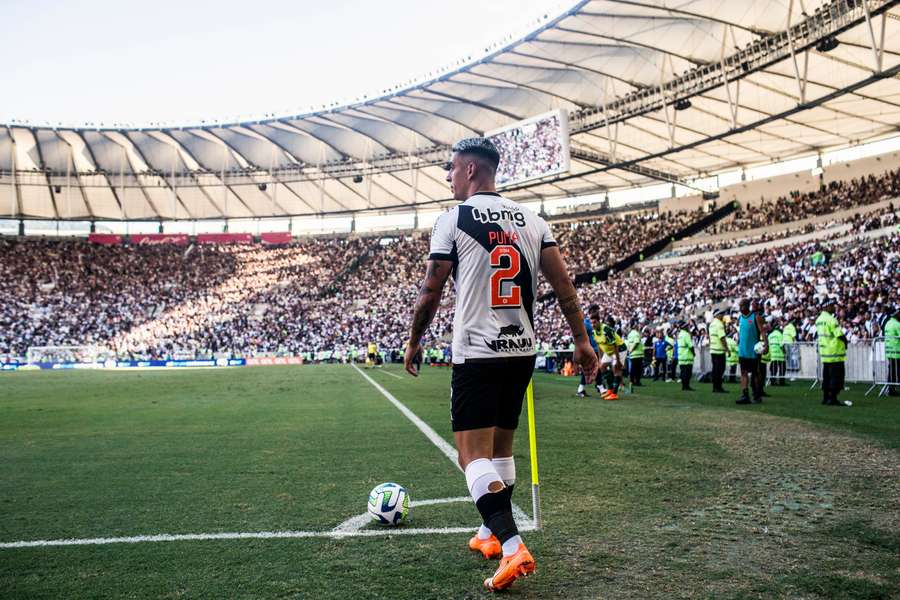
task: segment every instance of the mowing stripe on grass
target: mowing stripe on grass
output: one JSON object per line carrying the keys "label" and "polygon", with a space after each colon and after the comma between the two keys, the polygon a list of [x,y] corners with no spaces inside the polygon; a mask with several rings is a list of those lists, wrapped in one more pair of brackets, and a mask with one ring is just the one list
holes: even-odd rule
{"label": "mowing stripe on grass", "polygon": [[370,377],[353,363],[353,368],[372,385],[399,410],[436,446],[447,456],[460,471],[462,471],[458,463],[458,455],[457,450],[444,439],[432,428],[389,392],[382,386]]}
{"label": "mowing stripe on grass", "polygon": [[[79,546],[157,542],[258,539],[324,538],[367,537],[401,535],[437,535],[471,533],[475,527],[411,528],[399,527],[358,530],[363,524],[360,515],[347,520],[335,529],[328,531],[277,531],[163,534],[111,537],[81,538],[0,542],[0,549],[16,549],[59,546]],[[352,366],[399,410],[459,468],[457,451],[433,429],[389,392],[355,365]],[[535,529],[533,521],[517,505],[513,504],[513,512],[520,531],[531,531]],[[412,507],[461,501],[471,502],[470,497],[454,497],[413,502]]]}
{"label": "mowing stripe on grass", "polygon": [[382,370],[378,370],[375,372],[378,372],[382,374],[390,376],[399,380],[400,380],[404,379],[402,377],[392,373]]}

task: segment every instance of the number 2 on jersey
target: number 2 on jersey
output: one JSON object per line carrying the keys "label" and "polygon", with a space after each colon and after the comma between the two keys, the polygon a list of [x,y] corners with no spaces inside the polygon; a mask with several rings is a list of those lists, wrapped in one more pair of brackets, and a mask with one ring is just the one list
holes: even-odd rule
{"label": "number 2 on jersey", "polygon": [[[507,295],[502,293],[502,285],[504,281],[511,281],[519,274],[521,265],[521,257],[519,252],[514,246],[504,245],[497,245],[490,253],[490,264],[494,271],[491,276],[491,308],[512,308],[521,306],[521,287],[514,284],[509,288]],[[508,257],[508,261],[504,261],[504,257]]]}

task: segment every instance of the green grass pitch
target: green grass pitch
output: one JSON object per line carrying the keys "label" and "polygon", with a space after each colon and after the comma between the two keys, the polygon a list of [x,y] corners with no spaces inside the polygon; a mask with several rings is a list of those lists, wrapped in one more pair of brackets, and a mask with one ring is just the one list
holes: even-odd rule
{"label": "green grass pitch", "polygon": [[[769,390],[773,396],[759,406],[735,406],[736,395],[712,395],[702,383],[694,393],[682,393],[675,384],[651,383],[617,402],[574,398],[575,379],[536,374],[535,390],[544,529],[523,534],[538,563],[538,573],[511,588],[509,598],[897,598],[900,580],[900,401],[866,396],[860,385],[843,394],[853,408],[822,407],[819,392],[800,382]],[[326,532],[364,511],[369,489],[386,480],[407,486],[414,502],[467,495],[463,475],[433,443],[351,366],[318,366],[139,372],[19,372],[0,376],[0,543],[167,534],[280,531]],[[494,564],[466,550],[467,533],[438,532],[418,535],[198,540],[0,549],[0,598],[478,598]],[[426,367],[418,380],[391,366],[365,371],[450,442],[448,369]],[[403,529],[476,527],[479,519],[472,503],[456,502],[414,507]],[[524,413],[516,450],[518,481],[514,502],[531,514],[528,444]]]}

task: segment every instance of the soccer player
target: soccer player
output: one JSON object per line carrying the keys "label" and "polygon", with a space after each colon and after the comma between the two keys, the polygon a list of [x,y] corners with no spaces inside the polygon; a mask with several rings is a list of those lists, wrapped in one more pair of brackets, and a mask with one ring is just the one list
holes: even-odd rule
{"label": "soccer player", "polygon": [[373,367],[377,364],[376,361],[378,354],[377,344],[373,341],[368,343],[367,352],[367,357],[366,366],[371,366]]}
{"label": "soccer player", "polygon": [[[740,301],[739,308],[740,312],[738,326],[738,353],[741,372],[741,398],[735,402],[739,404],[757,404],[762,402],[763,388],[760,367],[760,356],[755,349],[755,345],[762,340],[767,340],[766,331],[760,315],[755,311],[751,311],[751,301],[745,298]],[[752,401],[748,390],[748,384],[752,391]],[[765,346],[763,354],[768,350],[767,342]]]}
{"label": "soccer player", "polygon": [[665,382],[667,379],[668,368],[667,364],[668,360],[668,351],[671,345],[664,335],[662,329],[657,329],[656,336],[654,343],[654,360],[653,381],[657,381],[661,378]]}
{"label": "soccer player", "polygon": [[608,316],[605,322],[595,322],[595,336],[598,346],[602,352],[599,369],[600,375],[604,377],[605,389],[601,394],[601,398],[605,400],[618,400],[618,391],[622,380],[623,368],[623,361],[621,353],[625,348],[625,344],[615,328],[615,320],[612,316]]}
{"label": "soccer player", "polygon": [[[599,354],[599,352],[594,335],[594,331],[592,323],[593,319],[599,321],[599,305],[593,303],[588,309],[589,316],[584,318],[584,324],[587,334],[589,340],[594,352]],[[575,395],[579,397],[587,397],[585,386],[587,382],[585,374],[582,370],[579,386]],[[598,392],[602,392],[598,384],[596,387]]]}
{"label": "soccer player", "polygon": [[545,221],[526,208],[501,197],[494,187],[500,154],[489,139],[471,138],[455,143],[447,177],[453,197],[461,203],[439,217],[433,228],[425,276],[413,313],[410,337],[404,360],[407,372],[418,375],[412,363],[423,335],[439,306],[442,290],[451,272],[454,276],[456,295],[453,324],[451,395],[451,421],[459,462],[483,524],[468,546],[490,558],[502,554],[498,568],[483,584],[490,591],[506,589],[519,577],[535,571],[535,561],[519,535],[512,513],[511,495],[515,477],[513,439],[524,397],[535,366],[535,353],[533,313],[539,267],[553,289],[574,338],[574,357],[591,383],[596,373],[596,357],[587,336],[577,296],[558,248]]}

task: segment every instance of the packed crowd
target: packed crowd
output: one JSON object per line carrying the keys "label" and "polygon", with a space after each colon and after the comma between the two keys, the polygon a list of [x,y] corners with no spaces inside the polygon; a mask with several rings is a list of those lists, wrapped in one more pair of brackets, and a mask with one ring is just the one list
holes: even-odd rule
{"label": "packed crowd", "polygon": [[[824,240],[871,231],[895,225],[900,223],[900,210],[892,203],[878,210],[866,214],[854,213],[846,218],[837,218],[817,223],[808,223],[799,229],[791,228],[773,232],[766,232],[760,235],[746,236],[709,243],[699,243],[695,245],[681,247],[665,254],[663,257],[674,256],[682,256],[712,252],[719,252],[729,249],[753,245],[794,237],[798,235],[816,232],[821,232],[817,239]],[[849,224],[849,230],[840,226]]]}
{"label": "packed crowd", "polygon": [[97,245],[77,240],[0,240],[0,355],[24,356],[30,346],[102,345],[123,357],[146,358],[211,355],[218,352],[237,353],[245,347],[260,352],[292,352],[300,349],[305,320],[304,308],[323,294],[349,266],[351,259],[365,253],[369,240],[357,239],[310,240],[284,247],[250,246]]}
{"label": "packed crowd", "polygon": [[744,206],[739,214],[707,229],[705,233],[712,235],[734,231],[740,231],[765,227],[832,213],[874,203],[896,197],[900,194],[900,168],[877,175],[871,175],[846,181],[833,181],[823,188],[814,192],[796,192],[772,201],[767,199],[757,206]]}
{"label": "packed crowd", "polygon": [[[687,319],[702,313],[713,305],[733,305],[738,298],[749,297],[760,299],[768,316],[796,321],[799,340],[813,340],[815,335],[814,321],[819,311],[818,302],[825,295],[837,296],[839,305],[838,319],[847,328],[851,342],[880,335],[879,327],[890,306],[900,302],[897,281],[900,274],[900,233],[880,238],[855,240],[837,246],[816,242],[769,249],[742,255],[635,272],[582,288],[581,297],[584,303],[597,303],[625,327],[664,325],[675,319]],[[571,341],[561,316],[552,302],[540,305],[536,313],[539,339],[548,341],[554,347],[567,347]]]}
{"label": "packed crowd", "polygon": [[[317,355],[324,350],[343,357],[374,342],[387,349],[402,349],[428,250],[429,236],[424,232],[392,238],[336,238],[307,240],[284,246],[170,246],[94,245],[80,240],[0,239],[0,355],[23,356],[31,346],[94,345],[106,347],[123,359],[176,358],[270,354]],[[729,303],[742,296],[756,296],[765,302],[767,315],[796,318],[801,339],[811,336],[817,298],[826,293],[838,294],[842,304],[841,318],[855,338],[876,336],[879,316],[886,306],[897,301],[900,235],[839,245],[826,239],[667,268],[628,272],[580,289],[584,304],[598,303],[623,323],[653,324],[697,314],[714,304]],[[599,270],[685,227],[705,215],[698,211],[675,213],[638,212],[596,216],[584,221],[551,226],[572,273]],[[540,302],[535,311],[538,340],[554,347],[567,347],[571,341],[554,302]],[[426,347],[439,350],[450,345],[453,294],[452,283],[426,338]],[[849,219],[853,234],[899,223],[893,204],[887,209]],[[851,185],[877,195],[887,193],[883,178],[867,178]],[[839,196],[843,186],[833,186],[832,193]]]}
{"label": "packed crowd", "polygon": [[658,240],[666,238],[706,216],[702,208],[695,211],[663,212],[650,211],[603,215],[587,220],[553,225],[552,231],[561,249],[569,271],[573,274],[601,270],[637,252]]}

